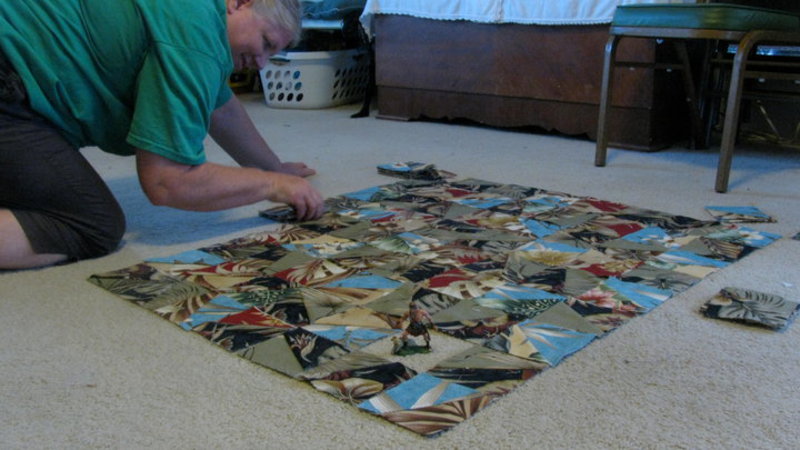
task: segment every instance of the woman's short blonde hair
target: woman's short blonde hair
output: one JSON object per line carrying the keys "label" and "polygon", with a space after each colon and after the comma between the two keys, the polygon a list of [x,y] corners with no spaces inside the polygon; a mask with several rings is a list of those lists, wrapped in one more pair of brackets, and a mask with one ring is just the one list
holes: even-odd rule
{"label": "woman's short blonde hair", "polygon": [[253,0],[253,6],[259,14],[269,18],[274,21],[275,25],[282,28],[290,33],[293,37],[290,46],[294,46],[299,42],[302,32],[302,10],[299,0]]}

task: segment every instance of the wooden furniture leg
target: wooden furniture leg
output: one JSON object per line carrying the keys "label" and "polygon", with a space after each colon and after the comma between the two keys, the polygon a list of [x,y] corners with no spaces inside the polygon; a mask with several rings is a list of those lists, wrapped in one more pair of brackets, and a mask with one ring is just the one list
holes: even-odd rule
{"label": "wooden furniture leg", "polygon": [[621,36],[611,34],[607,42],[605,48],[603,72],[601,86],[601,96],[599,105],[598,128],[596,144],[595,166],[601,167],[606,165],[608,141],[607,131],[608,127],[608,118],[611,105],[611,98],[613,87],[613,81],[614,69],[617,47]]}
{"label": "wooden furniture leg", "polygon": [[689,111],[690,124],[691,130],[689,147],[692,149],[705,148],[704,126],[700,110],[700,101],[698,97],[697,90],[693,75],[687,48],[685,41],[676,39],[673,43],[675,49],[681,66],[683,84],[686,101]]}

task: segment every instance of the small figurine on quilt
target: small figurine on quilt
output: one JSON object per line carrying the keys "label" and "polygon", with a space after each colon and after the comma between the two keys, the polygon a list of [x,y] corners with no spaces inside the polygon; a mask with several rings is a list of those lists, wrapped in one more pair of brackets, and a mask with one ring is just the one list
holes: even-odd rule
{"label": "small figurine on quilt", "polygon": [[[431,350],[429,328],[435,329],[435,325],[429,313],[425,310],[421,308],[413,301],[411,301],[408,312],[403,315],[402,320],[408,319],[408,324],[402,334],[393,338],[393,344],[392,354],[403,356],[416,353],[429,353]],[[410,336],[416,337],[421,335],[426,343],[423,347],[419,345]]]}

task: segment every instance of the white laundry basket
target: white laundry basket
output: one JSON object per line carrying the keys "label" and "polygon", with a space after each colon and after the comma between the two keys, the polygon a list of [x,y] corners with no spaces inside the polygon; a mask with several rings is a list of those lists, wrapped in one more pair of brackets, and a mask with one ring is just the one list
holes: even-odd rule
{"label": "white laundry basket", "polygon": [[260,76],[266,103],[269,107],[299,109],[317,109],[355,102],[363,99],[369,82],[369,69],[368,54],[363,49],[349,49],[347,50],[311,52],[287,52],[274,56],[265,67],[260,70]]}

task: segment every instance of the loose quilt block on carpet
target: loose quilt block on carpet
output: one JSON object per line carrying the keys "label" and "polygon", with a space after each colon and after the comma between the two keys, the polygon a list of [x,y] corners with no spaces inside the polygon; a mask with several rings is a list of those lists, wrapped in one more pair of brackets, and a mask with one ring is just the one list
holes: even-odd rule
{"label": "loose quilt block on carpet", "polygon": [[[544,370],[557,366],[566,358],[708,276],[780,237],[736,224],[701,220],[607,201],[536,188],[474,179],[404,180],[327,199],[328,212],[317,221],[271,224],[265,231],[175,255],[150,259],[131,267],[91,276],[90,281],[241,357],[309,384],[322,392],[423,435],[434,436],[452,428]],[[455,355],[443,355],[434,367],[420,372],[389,353],[373,350],[403,331],[410,301],[429,312],[436,326],[434,333],[464,341],[467,349]]]}

